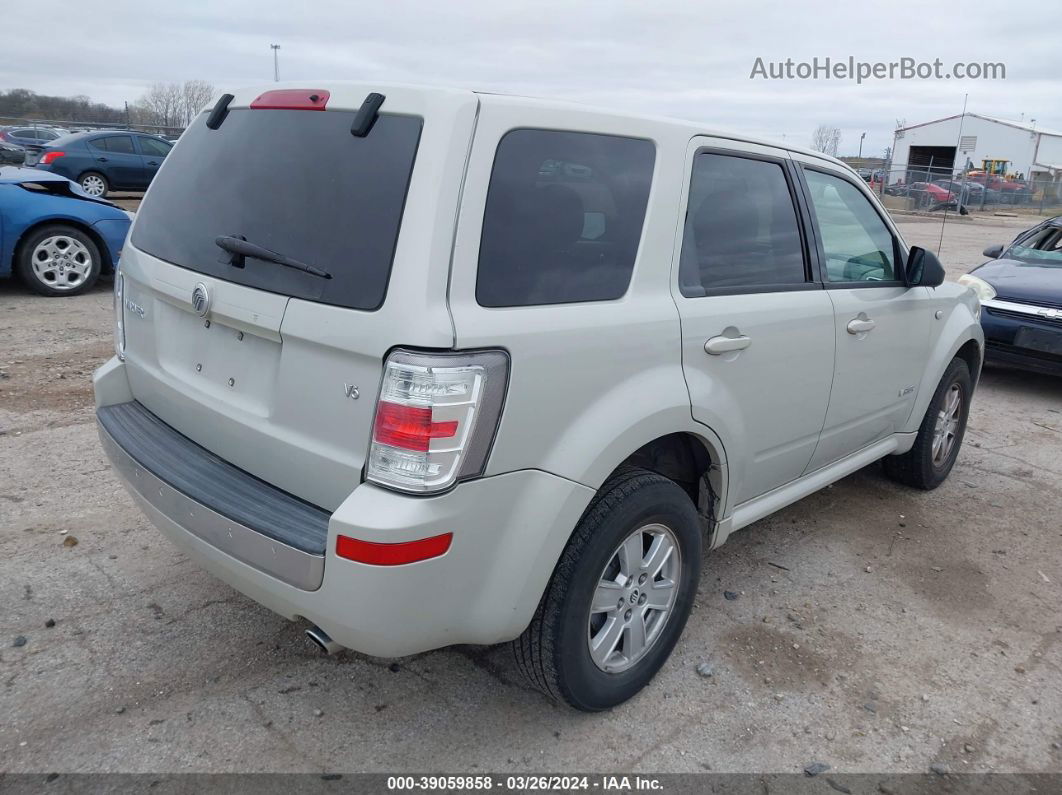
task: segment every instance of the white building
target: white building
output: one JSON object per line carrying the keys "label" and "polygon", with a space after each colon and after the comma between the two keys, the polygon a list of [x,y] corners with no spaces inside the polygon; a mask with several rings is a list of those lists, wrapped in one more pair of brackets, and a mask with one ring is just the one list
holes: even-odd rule
{"label": "white building", "polygon": [[925,171],[930,168],[940,176],[943,170],[960,171],[969,163],[979,170],[984,159],[1008,160],[1007,173],[1018,174],[1043,182],[1053,182],[1062,179],[1062,132],[1037,127],[1034,122],[1016,122],[973,113],[967,113],[897,129],[894,138],[890,183],[905,177],[906,172]]}

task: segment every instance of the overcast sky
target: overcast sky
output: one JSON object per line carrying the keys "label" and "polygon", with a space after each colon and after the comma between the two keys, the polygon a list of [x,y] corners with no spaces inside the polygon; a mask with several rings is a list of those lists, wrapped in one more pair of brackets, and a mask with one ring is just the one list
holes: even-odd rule
{"label": "overcast sky", "polygon": [[[41,93],[86,96],[117,106],[136,99],[154,81],[208,80],[220,88],[271,81],[274,69],[269,43],[279,43],[281,80],[359,79],[443,84],[567,99],[703,121],[713,126],[809,146],[813,129],[822,122],[842,129],[841,155],[854,154],[865,130],[864,154],[881,155],[899,119],[911,124],[958,113],[968,92],[969,110],[1061,129],[1062,5],[1058,0],[1010,0],[1005,3],[905,2],[673,2],[669,0],[567,2],[499,0],[422,0],[336,1],[208,0],[126,1],[50,0],[47,4],[11,3],[0,19],[0,88],[27,88]],[[877,81],[749,79],[755,61],[809,61],[814,57],[891,62],[906,56],[927,61],[940,57],[947,72],[954,62],[1003,62],[1006,80],[893,80]]]}

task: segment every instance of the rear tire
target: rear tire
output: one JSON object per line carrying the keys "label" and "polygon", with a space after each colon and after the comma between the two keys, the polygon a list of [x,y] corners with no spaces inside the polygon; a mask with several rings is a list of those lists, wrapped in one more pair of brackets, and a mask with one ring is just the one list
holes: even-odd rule
{"label": "rear tire", "polygon": [[512,645],[517,664],[531,684],[549,696],[582,711],[599,711],[618,705],[635,695],[650,681],[669,656],[687,621],[697,590],[701,565],[702,533],[698,513],[686,492],[672,481],[646,470],[631,468],[606,482],[585,512],[561,556],[529,627]]}
{"label": "rear tire", "polygon": [[78,177],[78,183],[85,192],[94,197],[105,198],[110,189],[109,182],[103,174],[96,172],[87,172]]}
{"label": "rear tire", "polygon": [[909,486],[925,490],[935,489],[945,480],[953,467],[964,437],[973,389],[972,377],[965,361],[958,357],[952,360],[939,383],[919,429],[914,446],[905,454],[886,457],[883,461],[884,471],[891,479]]}

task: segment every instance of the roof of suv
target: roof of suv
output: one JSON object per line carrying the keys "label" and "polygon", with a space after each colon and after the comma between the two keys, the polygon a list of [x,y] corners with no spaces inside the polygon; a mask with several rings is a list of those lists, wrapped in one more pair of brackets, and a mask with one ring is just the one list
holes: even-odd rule
{"label": "roof of suv", "polygon": [[[376,92],[387,95],[389,89],[435,95],[439,100],[451,95],[455,99],[474,95],[484,104],[494,103],[519,104],[535,107],[569,110],[573,113],[581,113],[610,116],[616,119],[635,119],[673,129],[684,130],[692,136],[699,135],[714,137],[782,149],[823,160],[850,170],[850,166],[838,159],[810,149],[767,139],[762,139],[735,132],[716,129],[702,123],[662,116],[626,112],[612,108],[593,106],[566,100],[541,98],[485,91],[399,83],[386,84],[327,80],[272,83],[247,86],[231,90],[234,97],[229,107],[247,107],[259,95],[268,91],[315,88],[326,89],[332,93],[332,107],[348,107],[355,111],[367,93]],[[217,98],[212,98],[212,107]]]}

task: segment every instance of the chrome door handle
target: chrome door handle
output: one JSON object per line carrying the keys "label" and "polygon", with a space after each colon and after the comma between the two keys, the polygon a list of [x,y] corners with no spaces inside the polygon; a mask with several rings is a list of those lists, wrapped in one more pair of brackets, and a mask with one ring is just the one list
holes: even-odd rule
{"label": "chrome door handle", "polygon": [[876,326],[876,322],[865,317],[856,317],[848,322],[847,327],[848,333],[855,335],[873,330]]}
{"label": "chrome door handle", "polygon": [[747,348],[751,345],[751,338],[745,335],[734,337],[729,337],[720,335],[711,338],[705,343],[704,348],[705,352],[712,355],[719,355],[730,352],[743,350]]}

